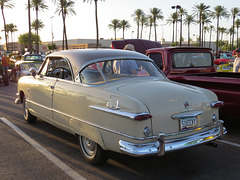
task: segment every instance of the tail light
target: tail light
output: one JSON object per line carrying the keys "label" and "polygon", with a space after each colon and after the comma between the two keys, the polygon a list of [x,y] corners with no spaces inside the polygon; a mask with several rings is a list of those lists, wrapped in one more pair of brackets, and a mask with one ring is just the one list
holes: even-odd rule
{"label": "tail light", "polygon": [[148,119],[152,118],[152,115],[151,115],[147,113],[141,113],[143,114],[138,114],[132,119],[136,120],[140,120],[139,121]]}
{"label": "tail light", "polygon": [[223,106],[224,104],[224,102],[222,101],[214,101],[216,102],[212,102],[211,106],[214,108],[219,108]]}

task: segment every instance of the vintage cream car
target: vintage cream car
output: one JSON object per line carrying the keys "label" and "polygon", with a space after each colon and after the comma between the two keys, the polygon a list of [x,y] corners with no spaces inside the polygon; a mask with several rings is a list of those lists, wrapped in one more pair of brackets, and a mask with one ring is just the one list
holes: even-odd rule
{"label": "vintage cream car", "polygon": [[74,50],[60,51],[49,55],[44,62],[37,75],[21,77],[18,83],[18,97],[15,103],[23,103],[24,115],[25,120],[30,123],[34,122],[39,118],[63,130],[78,136],[81,153],[86,161],[93,164],[100,164],[106,161],[108,157],[108,151],[112,151],[120,153],[124,153],[132,156],[163,155],[167,152],[186,148],[205,143],[209,143],[222,137],[226,132],[223,126],[223,121],[219,120],[218,109],[224,102],[219,101],[214,93],[208,90],[184,84],[181,84],[168,80],[152,61],[145,55],[135,52],[124,50],[115,50],[111,49],[105,50],[92,50]]}

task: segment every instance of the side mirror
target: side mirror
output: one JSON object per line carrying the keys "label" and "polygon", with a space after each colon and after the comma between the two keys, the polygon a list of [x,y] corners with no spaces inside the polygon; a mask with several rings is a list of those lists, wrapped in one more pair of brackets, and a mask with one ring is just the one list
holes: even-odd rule
{"label": "side mirror", "polygon": [[37,69],[33,67],[29,69],[31,75],[35,78],[37,70],[35,70]]}

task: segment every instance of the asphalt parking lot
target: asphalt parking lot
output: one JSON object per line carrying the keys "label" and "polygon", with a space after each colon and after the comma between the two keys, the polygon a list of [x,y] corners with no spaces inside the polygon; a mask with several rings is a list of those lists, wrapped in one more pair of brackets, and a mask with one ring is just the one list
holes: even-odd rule
{"label": "asphalt parking lot", "polygon": [[41,120],[32,125],[28,124],[23,120],[22,113],[22,105],[14,104],[16,89],[16,84],[11,83],[8,87],[0,86],[0,163],[1,167],[0,172],[1,179],[58,179],[152,179],[239,179],[240,175],[240,123],[235,121],[227,124],[228,132],[223,141],[217,141],[217,148],[204,145],[189,149],[167,154],[162,157],[152,157],[136,158],[114,153],[110,153],[110,158],[107,163],[101,166],[93,166],[85,162],[80,154],[76,137],[52,126]]}

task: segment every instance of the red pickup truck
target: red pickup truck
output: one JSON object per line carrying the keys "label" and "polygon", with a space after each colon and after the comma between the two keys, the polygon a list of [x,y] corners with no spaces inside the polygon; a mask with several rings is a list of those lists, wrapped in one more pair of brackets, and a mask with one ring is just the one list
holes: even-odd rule
{"label": "red pickup truck", "polygon": [[[205,88],[211,90],[216,93],[219,99],[224,102],[224,106],[220,108],[220,112],[221,118],[225,120],[237,118],[239,116],[238,111],[240,108],[240,73],[230,73],[216,72],[214,67],[213,58],[212,54],[209,48],[187,47],[163,47],[155,48],[148,49],[144,49],[147,56],[154,60],[155,63],[170,80],[193,85]],[[134,45],[137,52],[138,46],[139,46],[137,40],[127,40],[129,41],[124,43],[130,43]],[[112,48],[120,49],[119,46],[119,41],[112,41]],[[123,44],[124,40],[120,43]]]}

